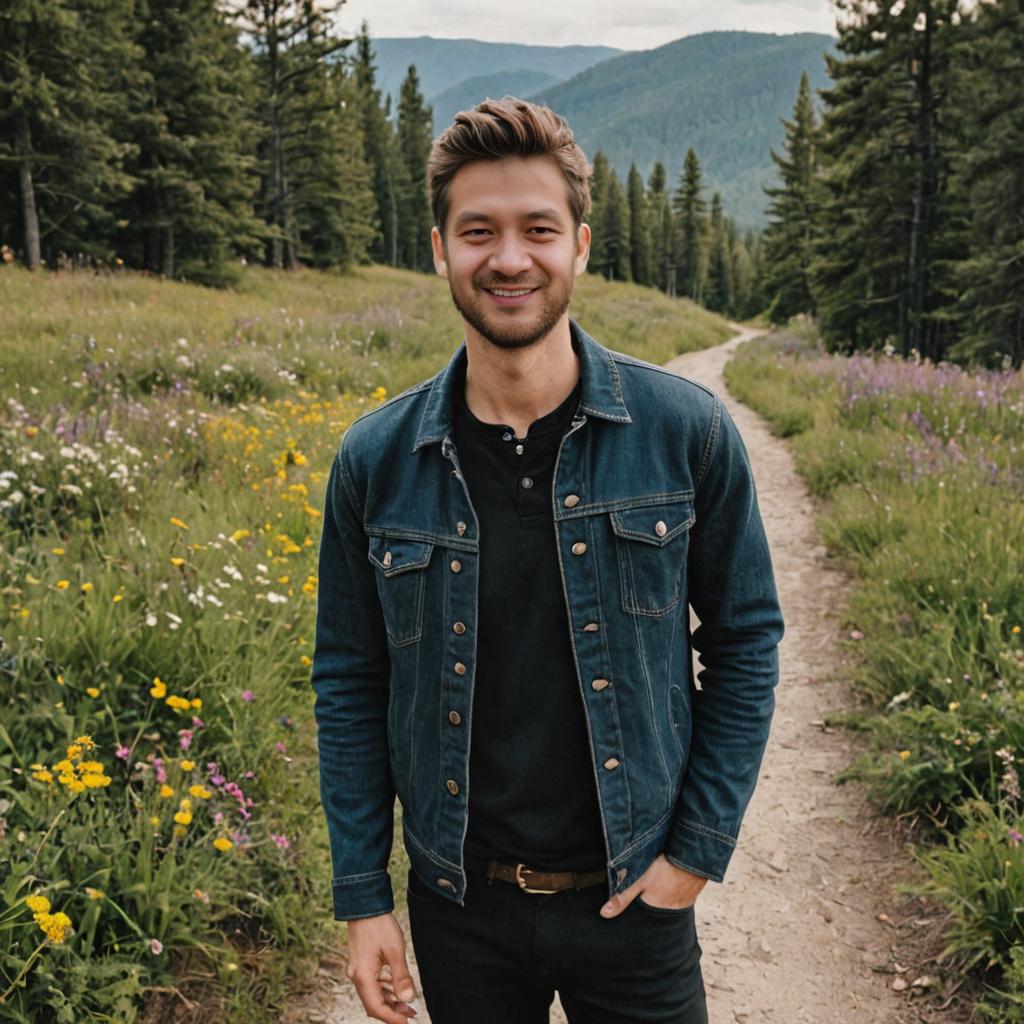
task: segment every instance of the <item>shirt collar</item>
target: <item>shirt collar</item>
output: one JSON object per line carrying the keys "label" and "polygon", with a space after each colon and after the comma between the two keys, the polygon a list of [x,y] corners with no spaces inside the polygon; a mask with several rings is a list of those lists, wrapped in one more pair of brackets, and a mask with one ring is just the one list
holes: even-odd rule
{"label": "shirt collar", "polygon": [[[570,330],[580,361],[582,388],[581,412],[613,422],[624,423],[632,422],[623,397],[618,370],[608,350],[584,331],[574,320],[570,319]],[[464,341],[453,355],[449,363],[432,381],[414,446],[413,453],[428,444],[440,442],[453,433],[453,395],[459,381],[464,379],[465,364],[468,358]]]}

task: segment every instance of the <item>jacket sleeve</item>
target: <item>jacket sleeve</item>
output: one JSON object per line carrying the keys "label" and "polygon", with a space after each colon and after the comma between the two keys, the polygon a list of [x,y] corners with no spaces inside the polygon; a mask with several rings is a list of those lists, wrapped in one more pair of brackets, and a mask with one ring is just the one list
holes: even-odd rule
{"label": "jacket sleeve", "polygon": [[769,733],[778,674],[778,645],[784,631],[767,543],[748,459],[740,434],[717,397],[704,455],[704,471],[695,484],[695,522],[690,535],[688,559],[688,599],[700,622],[691,639],[701,661],[700,689],[691,688],[692,730],[690,754],[672,827],[665,852],[668,860],[689,871],[721,882],[737,840],[741,820],[752,795]]}
{"label": "jacket sleeve", "polygon": [[327,820],[333,867],[333,907],[337,920],[350,920],[388,913],[395,907],[387,867],[392,845],[395,795],[391,776],[387,729],[390,666],[382,614],[352,478],[345,465],[344,439],[329,472],[320,546],[315,646],[312,669],[318,742],[321,799]]}

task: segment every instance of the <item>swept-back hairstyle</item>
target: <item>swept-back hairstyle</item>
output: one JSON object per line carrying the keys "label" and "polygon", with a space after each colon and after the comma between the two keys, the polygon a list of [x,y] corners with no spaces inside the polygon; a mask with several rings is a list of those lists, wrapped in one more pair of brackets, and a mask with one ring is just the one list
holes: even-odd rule
{"label": "swept-back hairstyle", "polygon": [[557,163],[566,181],[569,205],[575,225],[579,226],[590,209],[589,166],[565,119],[548,108],[510,96],[497,100],[487,99],[472,109],[458,113],[454,121],[433,144],[428,162],[427,181],[434,221],[443,236],[449,207],[448,196],[451,181],[461,167],[470,162],[484,160],[496,161],[508,157],[550,156]]}

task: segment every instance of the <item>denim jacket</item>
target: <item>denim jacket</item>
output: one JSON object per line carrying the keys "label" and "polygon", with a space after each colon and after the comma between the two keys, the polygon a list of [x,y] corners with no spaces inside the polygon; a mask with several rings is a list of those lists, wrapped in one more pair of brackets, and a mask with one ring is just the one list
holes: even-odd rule
{"label": "denim jacket", "polygon": [[[608,892],[612,896],[635,881],[658,854],[696,874],[721,882],[756,780],[772,718],[782,620],[746,450],[720,399],[701,385],[602,346],[571,320],[572,339],[580,360],[583,399],[556,455],[551,501],[571,644],[585,713],[607,854]],[[335,918],[349,921],[394,909],[389,870],[396,794],[401,804],[404,845],[416,874],[440,894],[462,904],[467,883],[462,853],[467,821],[478,592],[478,525],[452,440],[452,381],[467,352],[462,344],[442,372],[360,417],[346,430],[329,473],[319,560],[319,590],[312,681],[316,696],[321,795],[331,843]],[[702,660],[698,686],[693,679],[692,648]],[[701,623],[690,635],[689,604]]]}

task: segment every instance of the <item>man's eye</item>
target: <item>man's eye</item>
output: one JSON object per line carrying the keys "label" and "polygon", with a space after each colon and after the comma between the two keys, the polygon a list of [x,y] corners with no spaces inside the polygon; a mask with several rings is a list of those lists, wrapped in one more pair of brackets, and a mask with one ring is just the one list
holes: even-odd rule
{"label": "man's eye", "polygon": [[468,229],[464,234],[466,235],[478,237],[481,235],[488,233],[488,229],[480,228],[476,228],[474,229]]}
{"label": "man's eye", "polygon": [[540,226],[535,226],[529,230],[540,232],[553,233],[554,229],[548,227]]}

